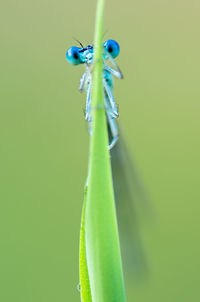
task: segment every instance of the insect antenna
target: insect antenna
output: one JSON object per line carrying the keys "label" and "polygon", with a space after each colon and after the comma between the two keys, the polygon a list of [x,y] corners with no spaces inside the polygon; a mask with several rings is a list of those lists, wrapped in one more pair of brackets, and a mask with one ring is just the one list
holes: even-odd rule
{"label": "insect antenna", "polygon": [[83,44],[78,40],[76,38],[72,37],[82,48],[84,48]]}

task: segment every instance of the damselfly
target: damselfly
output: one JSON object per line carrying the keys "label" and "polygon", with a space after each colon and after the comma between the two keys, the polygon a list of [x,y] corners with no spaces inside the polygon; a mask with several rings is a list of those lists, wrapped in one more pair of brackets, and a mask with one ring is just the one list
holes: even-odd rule
{"label": "damselfly", "polygon": [[[114,59],[119,55],[120,51],[120,46],[116,41],[112,40],[107,40],[103,45],[103,63],[104,61],[103,70],[103,81],[105,101],[105,107],[110,136],[109,149],[113,147],[118,139],[118,130],[116,121],[115,119],[119,116],[118,111],[116,103],[112,93],[113,83],[113,76],[122,80],[123,76],[119,68]],[[91,100],[92,78],[92,70],[94,59],[94,48],[91,44],[85,47],[80,43],[81,47],[74,46],[69,48],[66,54],[66,57],[69,63],[73,65],[86,64],[86,69],[80,80],[79,90],[82,91],[85,89],[87,94],[86,103],[85,115],[85,119],[89,122],[89,133],[91,134],[92,113],[91,106]],[[107,64],[107,62],[111,64],[112,67]]]}
{"label": "damselfly", "polygon": [[[130,160],[121,136],[120,141],[116,144],[119,134],[116,118],[118,117],[118,109],[113,94],[114,77],[121,79],[123,78],[122,72],[114,60],[120,53],[120,46],[115,40],[107,40],[103,45],[103,72],[104,100],[107,119],[109,138],[109,149],[111,149],[111,162],[115,195],[117,213],[119,225],[120,239],[122,246],[122,257],[126,268],[128,268],[131,273],[137,273],[144,269],[144,264],[143,249],[141,248],[141,244],[137,221],[137,215],[135,209],[135,205],[141,203],[146,202],[146,195],[141,183],[138,178],[135,167],[132,161]],[[79,42],[81,47],[74,46],[69,48],[66,54],[66,58],[70,64],[75,65],[85,64],[86,69],[80,80],[79,90],[82,92],[85,88],[87,94],[86,101],[85,118],[89,123],[89,131],[91,135],[92,114],[91,103],[92,75],[92,71],[94,59],[94,48],[91,44],[85,47]]]}

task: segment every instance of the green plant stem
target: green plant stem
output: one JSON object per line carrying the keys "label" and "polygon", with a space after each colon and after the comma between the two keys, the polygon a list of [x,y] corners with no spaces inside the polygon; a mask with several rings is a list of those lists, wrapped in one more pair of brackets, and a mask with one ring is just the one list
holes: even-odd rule
{"label": "green plant stem", "polygon": [[97,8],[95,38],[95,53],[93,75],[92,105],[93,111],[92,120],[93,118],[89,162],[88,191],[85,208],[85,235],[86,263],[88,271],[92,302],[126,302],[122,268],[118,233],[115,208],[110,159],[108,148],[108,138],[106,117],[104,105],[103,76],[103,61],[102,57],[103,29],[104,0],[99,0]]}

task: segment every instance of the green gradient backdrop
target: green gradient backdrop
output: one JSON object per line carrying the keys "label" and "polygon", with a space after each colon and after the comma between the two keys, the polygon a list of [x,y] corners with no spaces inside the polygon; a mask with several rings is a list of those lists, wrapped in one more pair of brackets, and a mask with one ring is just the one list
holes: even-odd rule
{"label": "green gradient backdrop", "polygon": [[[85,99],[77,90],[79,79],[83,68],[70,66],[65,60],[65,50],[74,43],[72,35],[86,44],[93,41],[95,9],[95,1],[21,1],[4,1],[1,6],[0,29],[1,34],[0,77],[0,133],[0,302],[31,302],[80,301],[76,287],[78,283],[78,257],[79,229],[83,189],[87,171],[88,145],[87,127],[83,115]],[[124,81],[117,81],[115,94],[120,106],[120,119],[131,152],[133,152],[144,180],[152,198],[157,217],[151,226],[145,225],[141,231],[149,266],[148,278],[142,282],[136,281],[127,285],[128,301],[176,302],[200,301],[199,287],[200,255],[199,233],[200,229],[199,217],[200,207],[199,173],[200,165],[199,121],[200,99],[200,4],[198,0],[186,1],[181,0],[119,1],[107,1],[105,27],[108,31],[105,37],[117,39],[121,46],[121,52],[118,62],[125,75]]]}

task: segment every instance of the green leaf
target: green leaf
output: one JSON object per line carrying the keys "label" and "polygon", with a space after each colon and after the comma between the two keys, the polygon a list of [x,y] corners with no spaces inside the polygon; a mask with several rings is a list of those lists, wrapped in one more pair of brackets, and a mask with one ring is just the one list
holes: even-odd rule
{"label": "green leaf", "polygon": [[80,235],[80,250],[79,255],[80,275],[80,281],[81,301],[84,302],[92,302],[92,301],[89,278],[87,264],[86,254],[85,237],[85,208],[87,197],[87,186],[85,186],[84,199],[83,207],[82,212],[81,226]]}
{"label": "green leaf", "polygon": [[81,238],[80,268],[81,296],[83,302],[124,302],[126,301],[122,268],[116,214],[112,178],[110,158],[108,147],[108,137],[106,115],[104,105],[103,76],[103,61],[102,57],[103,51],[103,24],[104,4],[104,0],[99,0],[97,7],[95,41],[95,52],[93,72],[92,107],[92,133],[90,147],[88,183],[88,191],[85,197],[85,208],[83,208],[83,215],[82,224],[83,228]]}

